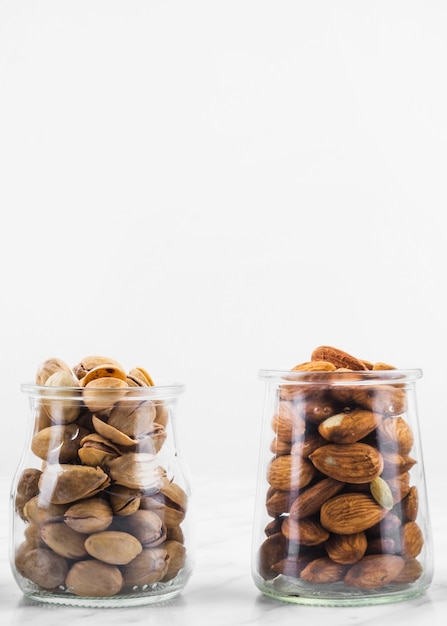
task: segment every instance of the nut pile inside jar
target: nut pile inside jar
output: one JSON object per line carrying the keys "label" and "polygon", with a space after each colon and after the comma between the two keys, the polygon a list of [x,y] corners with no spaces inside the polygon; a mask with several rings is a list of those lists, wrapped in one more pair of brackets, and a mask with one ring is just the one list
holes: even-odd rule
{"label": "nut pile inside jar", "polygon": [[155,584],[169,584],[184,567],[187,554],[182,526],[186,513],[188,497],[186,491],[160,463],[167,436],[167,429],[170,413],[165,401],[131,391],[155,386],[151,377],[143,368],[136,367],[126,372],[119,362],[107,357],[88,356],[72,368],[58,358],[47,359],[37,370],[36,385],[56,389],[54,394],[42,395],[37,407],[31,449],[39,463],[22,471],[18,479],[14,510],[24,523],[24,538],[15,550],[15,564],[19,574],[45,591],[58,590],[78,596],[101,597],[144,590]]}
{"label": "nut pile inside jar", "polygon": [[[384,370],[396,370],[391,364],[366,362],[332,346],[320,346],[312,352],[310,360],[291,369],[290,381],[280,385],[271,421],[273,435],[270,448],[272,454],[267,469],[266,511],[270,520],[264,530],[265,536],[257,555],[257,569],[264,581],[272,581],[282,576],[298,579],[304,584],[325,585],[337,582],[347,589],[374,590],[413,583],[423,575],[423,567],[418,557],[424,548],[424,534],[418,523],[418,490],[411,477],[416,461],[412,456],[414,435],[406,419],[407,395],[403,385],[384,379]],[[299,385],[293,372],[299,372]],[[374,380],[377,371],[377,385]]]}

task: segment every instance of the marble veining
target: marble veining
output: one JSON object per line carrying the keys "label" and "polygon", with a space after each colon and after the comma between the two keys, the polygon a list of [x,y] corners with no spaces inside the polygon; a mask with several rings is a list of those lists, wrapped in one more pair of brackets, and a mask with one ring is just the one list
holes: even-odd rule
{"label": "marble veining", "polygon": [[435,573],[433,582],[426,594],[414,600],[385,605],[344,608],[312,607],[288,604],[266,598],[256,588],[251,577],[251,536],[255,491],[254,476],[236,479],[209,476],[193,482],[193,513],[196,531],[196,560],[194,573],[182,594],[176,598],[163,604],[117,609],[98,609],[58,606],[34,605],[24,599],[14,580],[9,564],[9,500],[10,478],[0,478],[0,498],[3,503],[0,512],[0,622],[8,626],[32,623],[36,626],[58,626],[62,623],[103,626],[142,624],[153,626],[165,623],[174,626],[247,626],[251,625],[282,626],[294,625],[299,621],[317,626],[324,626],[330,621],[331,626],[393,624],[442,626],[447,608],[447,535],[444,530],[447,524],[447,508],[444,504],[443,480],[431,485],[429,492],[435,554]]}

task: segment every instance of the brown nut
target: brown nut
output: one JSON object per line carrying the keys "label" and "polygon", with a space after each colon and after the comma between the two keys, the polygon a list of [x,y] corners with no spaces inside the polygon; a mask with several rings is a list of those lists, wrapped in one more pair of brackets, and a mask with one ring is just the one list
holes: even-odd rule
{"label": "brown nut", "polygon": [[314,583],[319,584],[333,583],[343,580],[344,577],[347,570],[347,566],[333,561],[327,557],[320,557],[313,560],[302,570],[300,575],[301,579]]}
{"label": "brown nut", "polygon": [[79,596],[90,597],[105,597],[117,595],[123,586],[123,578],[119,568],[116,566],[93,559],[76,562],[71,568],[66,578],[67,591]]}
{"label": "brown nut", "polygon": [[376,448],[364,443],[357,442],[349,445],[341,444],[329,444],[322,446],[313,452],[309,457],[313,465],[321,472],[330,477],[343,482],[354,483],[365,483],[369,482],[381,474],[383,467],[383,460],[381,454]]}
{"label": "brown nut", "polygon": [[382,507],[369,495],[361,493],[343,493],[333,497],[324,503],[321,508],[320,519],[323,526],[331,532],[342,534],[349,534],[361,532],[375,525],[387,515],[388,510]]}
{"label": "brown nut", "polygon": [[152,584],[161,580],[167,574],[169,565],[169,556],[167,550],[160,547],[144,550],[127,565],[123,569],[124,584],[132,586],[134,585],[138,586]]}
{"label": "brown nut", "polygon": [[52,549],[55,553],[68,559],[77,559],[85,558],[87,554],[84,544],[87,535],[79,533],[74,530],[62,522],[52,522],[44,524],[41,528],[40,533],[42,539],[47,546]]}
{"label": "brown nut", "polygon": [[382,587],[394,580],[402,571],[405,563],[402,557],[395,555],[369,555],[364,557],[350,568],[346,574],[344,581],[346,585],[366,590],[371,589],[377,589]]}
{"label": "brown nut", "polygon": [[55,589],[64,583],[68,570],[68,565],[66,559],[47,548],[38,548],[23,552],[17,551],[15,562],[17,569],[21,575],[30,580],[43,589],[50,590]]}
{"label": "brown nut", "polygon": [[275,458],[269,465],[267,479],[271,486],[274,488],[286,491],[300,490],[310,483],[316,472],[314,467],[309,461],[298,456],[290,455],[286,455]]}
{"label": "brown nut", "polygon": [[142,552],[142,546],[136,537],[126,532],[107,530],[101,532],[90,534],[85,541],[85,549],[91,557],[106,563],[116,565],[126,565]]}
{"label": "brown nut", "polygon": [[69,507],[64,514],[64,520],[66,525],[79,533],[87,534],[106,530],[111,524],[113,520],[113,513],[111,507],[107,501],[101,498],[96,498],[92,497],[78,502]]}

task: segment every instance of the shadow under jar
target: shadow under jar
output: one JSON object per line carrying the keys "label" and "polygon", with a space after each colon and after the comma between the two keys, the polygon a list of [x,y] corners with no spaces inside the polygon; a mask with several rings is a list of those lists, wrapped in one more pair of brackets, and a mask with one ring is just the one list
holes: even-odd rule
{"label": "shadow under jar", "polygon": [[281,600],[300,604],[338,606],[377,604],[406,600],[422,594],[431,583],[433,572],[431,533],[416,403],[415,383],[422,375],[421,370],[405,370],[325,372],[260,370],[259,377],[265,384],[264,411],[252,551],[252,569],[254,582],[263,594]]}
{"label": "shadow under jar", "polygon": [[26,384],[21,389],[29,398],[30,418],[25,448],[14,478],[11,493],[11,529],[10,560],[13,574],[24,595],[36,601],[47,603],[99,607],[135,606],[168,600],[181,593],[192,572],[194,559],[189,512],[190,487],[176,442],[175,421],[178,397],[183,391],[183,385],[112,388],[51,387]]}

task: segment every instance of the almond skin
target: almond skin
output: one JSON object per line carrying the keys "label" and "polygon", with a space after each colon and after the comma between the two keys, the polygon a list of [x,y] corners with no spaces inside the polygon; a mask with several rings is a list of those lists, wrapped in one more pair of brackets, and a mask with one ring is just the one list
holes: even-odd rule
{"label": "almond skin", "polygon": [[359,442],[348,445],[342,444],[330,444],[322,446],[313,452],[309,457],[314,466],[321,472],[330,477],[343,482],[354,483],[365,483],[369,482],[381,474],[383,467],[383,459],[379,451],[368,444]]}
{"label": "almond skin", "polygon": [[339,493],[344,488],[344,483],[330,478],[325,478],[304,490],[299,493],[291,505],[289,513],[291,519],[297,519],[305,518],[318,512],[321,506],[325,501]]}
{"label": "almond skin", "polygon": [[339,413],[328,418],[321,423],[318,428],[319,434],[327,440],[336,443],[353,443],[362,439],[371,433],[377,426],[381,419],[381,415],[368,410],[356,409],[349,412]]}
{"label": "almond skin", "polygon": [[402,557],[395,555],[367,555],[349,569],[344,579],[345,585],[367,590],[380,588],[391,582],[400,574],[404,567],[405,562]]}
{"label": "almond skin", "polygon": [[315,474],[315,469],[309,461],[298,456],[292,455],[283,455],[285,456],[276,457],[269,465],[267,476],[268,481],[272,487],[284,491],[291,491],[301,489],[309,484]]}
{"label": "almond skin", "polygon": [[321,508],[320,516],[320,520],[323,526],[331,532],[342,534],[349,534],[361,532],[373,526],[383,519],[389,511],[382,507],[369,495],[362,493],[344,493],[333,497],[324,503]]}

